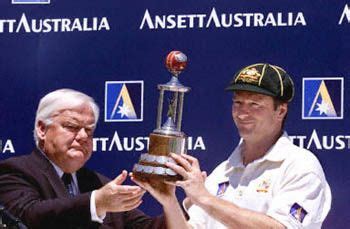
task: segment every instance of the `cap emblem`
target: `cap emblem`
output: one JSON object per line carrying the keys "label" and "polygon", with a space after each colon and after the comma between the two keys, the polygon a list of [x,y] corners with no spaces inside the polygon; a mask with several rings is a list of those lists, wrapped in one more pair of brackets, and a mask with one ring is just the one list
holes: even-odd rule
{"label": "cap emblem", "polygon": [[236,81],[239,80],[243,82],[248,83],[258,84],[259,80],[261,76],[261,75],[256,68],[249,68],[241,71],[236,80]]}

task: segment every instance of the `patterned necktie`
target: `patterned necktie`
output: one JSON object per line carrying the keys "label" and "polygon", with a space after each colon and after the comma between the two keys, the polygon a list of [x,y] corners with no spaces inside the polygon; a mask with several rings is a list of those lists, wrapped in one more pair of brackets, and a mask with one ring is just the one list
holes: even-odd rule
{"label": "patterned necktie", "polygon": [[70,196],[75,196],[73,186],[73,182],[72,184],[73,178],[72,180],[72,175],[68,173],[64,173],[62,177],[63,178],[61,178],[64,183],[67,190]]}

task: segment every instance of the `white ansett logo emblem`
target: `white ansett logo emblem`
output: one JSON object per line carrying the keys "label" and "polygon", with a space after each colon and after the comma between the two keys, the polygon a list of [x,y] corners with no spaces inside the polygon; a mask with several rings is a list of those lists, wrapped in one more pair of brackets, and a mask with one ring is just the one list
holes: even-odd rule
{"label": "white ansett logo emblem", "polygon": [[341,77],[319,77],[315,78],[309,77],[304,77],[303,80],[302,108],[302,119],[343,119],[343,107],[344,101],[343,96],[344,88],[344,79]]}
{"label": "white ansett logo emblem", "polygon": [[107,81],[105,84],[105,122],[128,122],[143,121],[143,81]]}

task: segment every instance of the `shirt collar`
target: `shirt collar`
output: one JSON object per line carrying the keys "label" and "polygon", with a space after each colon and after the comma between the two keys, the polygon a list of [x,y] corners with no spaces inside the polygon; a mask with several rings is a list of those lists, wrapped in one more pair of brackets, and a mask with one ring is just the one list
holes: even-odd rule
{"label": "shirt collar", "polygon": [[259,159],[257,159],[262,161],[267,160],[275,162],[279,162],[285,160],[287,156],[288,152],[288,145],[292,143],[291,142],[288,135],[286,131],[283,132],[283,133],[277,141],[267,152],[262,158]]}
{"label": "shirt collar", "polygon": [[239,143],[230,156],[226,162],[224,170],[224,176],[222,177],[222,181],[226,181],[233,171],[238,168],[243,168],[245,167],[243,164],[241,153],[241,145],[243,141],[242,142],[242,138]]}
{"label": "shirt collar", "polygon": [[243,139],[240,139],[240,141],[236,148],[235,148],[233,152],[230,156],[228,160],[229,164],[233,167],[239,167],[244,168],[243,159],[242,160],[241,150]]}
{"label": "shirt collar", "polygon": [[[283,132],[283,133],[277,141],[267,152],[263,157],[256,160],[254,161],[257,162],[261,162],[266,160],[275,162],[279,162],[284,160],[287,156],[288,152],[287,147],[287,145],[291,144],[291,142],[286,131]],[[228,160],[228,163],[226,167],[226,174],[228,173],[235,168],[243,168],[245,167],[243,163],[242,154],[241,150],[243,139],[240,139],[240,141],[238,145],[230,156]]]}
{"label": "shirt collar", "polygon": [[[64,173],[64,171],[58,166],[48,158],[46,154],[40,149],[39,150],[43,155],[51,164],[54,168],[56,172],[60,179],[61,179]],[[74,185],[77,185],[78,184],[77,179],[76,172],[72,173],[71,173]]]}

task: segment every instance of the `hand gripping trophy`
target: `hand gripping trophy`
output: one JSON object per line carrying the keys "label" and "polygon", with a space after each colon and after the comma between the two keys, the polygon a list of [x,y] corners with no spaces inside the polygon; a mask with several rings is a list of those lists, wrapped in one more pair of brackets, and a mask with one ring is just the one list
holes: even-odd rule
{"label": "hand gripping trophy", "polygon": [[[187,58],[185,54],[179,51],[172,51],[167,55],[165,63],[167,69],[171,72],[172,76],[171,80],[165,84],[159,84],[158,87],[160,94],[159,96],[156,129],[150,134],[149,149],[148,153],[142,153],[138,163],[134,165],[133,172],[134,176],[139,179],[146,180],[152,184],[157,184],[159,189],[162,189],[160,181],[173,181],[183,179],[172,170],[165,166],[166,162],[176,163],[169,155],[171,153],[179,154],[187,152],[187,139],[185,133],[181,131],[182,114],[184,98],[184,94],[190,90],[190,88],[182,85],[178,79],[179,74],[184,70],[187,64]],[[168,110],[166,115],[167,119],[162,126],[163,108],[163,104],[164,98],[168,98]]]}

